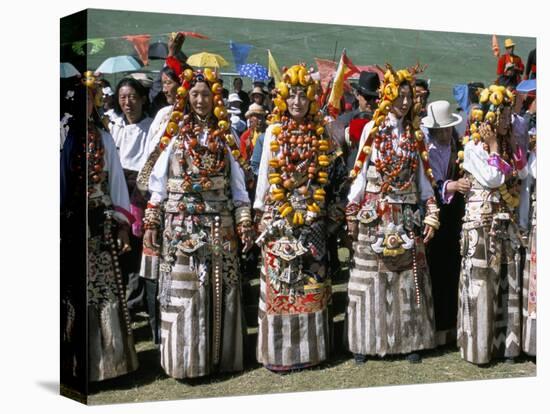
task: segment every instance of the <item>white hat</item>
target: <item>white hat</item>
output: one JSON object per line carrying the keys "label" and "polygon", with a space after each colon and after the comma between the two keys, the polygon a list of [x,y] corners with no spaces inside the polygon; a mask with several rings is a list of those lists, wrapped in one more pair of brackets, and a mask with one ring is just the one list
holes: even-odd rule
{"label": "white hat", "polygon": [[265,110],[262,106],[255,103],[254,103],[249,106],[248,110],[245,115],[245,119],[246,117],[247,119],[251,116],[255,114],[258,115],[263,116],[267,115]]}
{"label": "white hat", "polygon": [[241,102],[242,104],[242,101],[237,93],[230,93],[228,97],[228,102]]}
{"label": "white hat", "polygon": [[102,88],[102,94],[105,96],[113,96],[114,94],[114,93],[111,87],[107,86]]}
{"label": "white hat", "polygon": [[429,128],[443,128],[450,127],[454,126],[458,124],[462,121],[462,117],[460,115],[452,113],[450,103],[446,101],[443,100],[439,101],[435,101],[429,104],[427,108],[427,116],[422,119],[422,126]]}
{"label": "white hat", "polygon": [[154,82],[153,78],[144,73],[140,72],[136,72],[129,75],[131,77],[135,79],[141,83],[145,88],[150,88]]}

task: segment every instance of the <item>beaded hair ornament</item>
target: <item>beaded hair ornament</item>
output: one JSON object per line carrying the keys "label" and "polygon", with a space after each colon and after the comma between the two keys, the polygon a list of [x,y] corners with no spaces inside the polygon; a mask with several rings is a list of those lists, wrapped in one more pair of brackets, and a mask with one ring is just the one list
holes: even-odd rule
{"label": "beaded hair ornament", "polygon": [[177,88],[176,95],[177,93],[176,101],[173,107],[173,111],[159,144],[160,149],[163,150],[168,146],[173,137],[177,136],[180,130],[181,122],[184,118],[183,112],[186,106],[190,89],[198,82],[206,82],[210,88],[213,95],[213,100],[214,104],[213,113],[218,120],[217,125],[218,129],[222,132],[220,135],[230,148],[233,156],[244,168],[246,165],[246,161],[241,155],[233,136],[230,131],[230,124],[228,112],[225,108],[222,95],[223,88],[217,77],[217,73],[209,68],[195,71],[189,69],[184,70],[180,76],[181,86]]}
{"label": "beaded hair ornament", "polygon": [[[489,152],[488,146],[483,142],[483,138],[479,132],[482,124],[490,125],[495,130],[499,124],[501,115],[504,108],[513,106],[515,102],[515,94],[502,85],[492,85],[487,88],[482,90],[480,94],[479,101],[480,105],[471,110],[469,121],[470,125],[463,138],[463,146],[472,140],[476,145],[482,143],[486,151]],[[506,203],[512,208],[519,206],[519,195],[514,190],[512,195],[508,190],[506,183],[499,187],[499,192]],[[457,153],[460,170],[463,171],[464,154],[464,150]],[[505,150],[503,157],[506,163],[515,164],[514,160],[510,158]],[[497,164],[501,163],[500,159],[496,158],[491,162]],[[517,174],[515,167],[511,173]]]}
{"label": "beaded hair ornament", "polygon": [[[373,142],[378,149],[381,143],[379,135],[384,125],[386,118],[390,111],[393,103],[399,97],[399,88],[402,83],[407,82],[411,85],[411,89],[412,99],[414,103],[411,109],[412,113],[412,120],[410,124],[411,134],[414,138],[410,151],[414,154],[417,150],[420,155],[424,168],[425,174],[433,186],[435,183],[433,173],[428,160],[428,153],[425,145],[423,132],[419,129],[421,120],[419,114],[421,110],[421,104],[415,101],[414,76],[426,69],[418,64],[409,69],[403,69],[395,71],[390,64],[386,64],[386,71],[384,75],[384,79],[379,89],[379,104],[373,115],[374,125],[370,131],[369,135],[360,149],[354,166],[350,173],[350,177],[353,181],[361,170],[367,158],[372,151]],[[382,174],[388,176],[390,180],[395,179],[399,173],[399,169],[397,165],[392,166],[382,160],[376,166],[378,171]],[[393,185],[387,180],[381,187],[382,192],[388,192]],[[407,187],[409,183],[404,183],[400,189]],[[414,160],[412,165],[416,165]]]}
{"label": "beaded hair ornament", "polygon": [[[274,109],[269,118],[270,124],[281,123],[274,126],[271,131],[274,137],[270,144],[272,158],[269,162],[269,169],[270,197],[282,218],[286,218],[289,224],[296,227],[306,224],[320,212],[325,200],[325,192],[322,187],[328,182],[328,168],[331,160],[327,154],[331,146],[330,140],[325,137],[325,123],[324,118],[315,99],[319,84],[311,78],[311,72],[306,69],[305,64],[299,64],[284,70],[282,80],[277,86],[277,95],[274,99]],[[303,88],[309,103],[309,108],[303,123],[299,125],[290,116],[286,102],[291,92],[294,88]],[[298,185],[297,175],[307,174],[307,183],[299,186],[298,191],[306,201],[306,211],[296,210],[290,201],[290,196]],[[319,188],[313,189],[314,183]]]}
{"label": "beaded hair ornament", "polygon": [[149,177],[156,161],[160,155],[170,143],[173,138],[177,137],[184,126],[189,120],[188,114],[183,115],[188,102],[189,92],[197,82],[206,82],[208,85],[213,95],[213,113],[217,120],[218,135],[228,146],[234,159],[238,161],[242,168],[246,170],[250,168],[245,158],[242,156],[237,144],[230,130],[230,125],[229,115],[225,107],[222,96],[223,88],[217,77],[217,73],[209,68],[202,70],[198,70],[186,69],[179,75],[181,84],[177,89],[176,94],[176,98],[170,118],[158,145],[150,155],[144,166],[138,175],[137,182],[139,188],[143,190],[147,189]]}

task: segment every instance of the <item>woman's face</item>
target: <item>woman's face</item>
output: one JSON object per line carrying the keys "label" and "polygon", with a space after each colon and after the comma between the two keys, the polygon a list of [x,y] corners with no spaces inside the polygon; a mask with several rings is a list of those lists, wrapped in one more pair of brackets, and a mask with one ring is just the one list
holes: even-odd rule
{"label": "woman's face", "polygon": [[290,88],[289,95],[286,101],[288,110],[291,116],[295,120],[300,121],[304,119],[308,111],[309,107],[309,101],[307,98],[305,90],[302,88]]}
{"label": "woman's face", "polygon": [[264,96],[260,94],[256,93],[257,94],[252,95],[253,101],[255,103],[261,105],[263,104]]}
{"label": "woman's face", "polygon": [[145,102],[145,98],[140,96],[136,90],[132,86],[126,85],[120,88],[118,92],[118,102],[128,122],[133,123],[137,122],[141,118],[143,114],[143,106]]}
{"label": "woman's face", "polygon": [[497,133],[500,135],[506,135],[508,132],[511,126],[511,108],[509,107],[504,107],[501,111],[497,127]]}
{"label": "woman's face", "polygon": [[179,84],[165,74],[164,73],[161,75],[162,87],[162,92],[165,94],[168,104],[174,104],[176,97],[176,93],[178,85]]}
{"label": "woman's face", "polygon": [[191,88],[189,92],[189,100],[192,110],[201,117],[205,117],[211,113],[213,106],[213,98],[211,90],[206,82],[197,82],[194,87]]}
{"label": "woman's face", "polygon": [[400,85],[399,90],[399,95],[395,100],[392,105],[391,111],[398,119],[402,119],[409,111],[413,103],[412,100],[412,92],[410,86],[405,83]]}

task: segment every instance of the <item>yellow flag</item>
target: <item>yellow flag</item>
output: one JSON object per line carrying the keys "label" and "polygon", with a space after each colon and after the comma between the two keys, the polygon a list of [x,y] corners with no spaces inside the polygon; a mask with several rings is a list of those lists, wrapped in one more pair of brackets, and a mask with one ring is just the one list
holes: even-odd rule
{"label": "yellow flag", "polygon": [[275,83],[276,85],[282,80],[282,76],[278,67],[278,66],[269,49],[268,50],[268,75],[274,78]]}

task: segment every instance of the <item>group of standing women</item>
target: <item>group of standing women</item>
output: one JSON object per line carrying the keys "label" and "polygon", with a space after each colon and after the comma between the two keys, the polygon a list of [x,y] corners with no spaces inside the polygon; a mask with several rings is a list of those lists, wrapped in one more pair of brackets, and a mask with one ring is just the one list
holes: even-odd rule
{"label": "group of standing women", "polygon": [[[271,371],[287,371],[313,366],[329,358],[332,344],[331,281],[328,269],[329,243],[341,226],[346,226],[354,245],[346,314],[346,341],[358,364],[375,355],[406,354],[410,362],[420,362],[419,351],[436,347],[436,321],[431,278],[444,279],[445,275],[429,275],[439,268],[427,258],[426,248],[435,235],[440,251],[451,250],[460,269],[460,286],[451,300],[459,298],[457,337],[463,359],[481,365],[496,357],[516,357],[521,350],[521,337],[534,354],[536,310],[535,243],[530,243],[524,282],[520,274],[520,235],[517,223],[519,180],[523,180],[522,200],[533,198],[534,158],[526,163],[526,150],[515,144],[511,127],[513,94],[497,87],[481,94],[481,107],[474,109],[463,152],[452,132],[453,119],[448,108],[420,119],[421,107],[415,100],[415,69],[396,71],[388,65],[372,121],[364,126],[354,167],[348,172],[340,149],[329,133],[330,126],[317,105],[318,84],[303,64],[287,68],[279,85],[263,142],[254,200],[250,200],[246,185],[251,172],[239,149],[239,139],[232,130],[215,71],[163,68],[162,83],[169,104],[151,120],[142,111],[143,90],[131,81],[122,81],[116,89],[122,117],[110,125],[112,140],[104,130],[102,147],[94,140],[95,163],[87,173],[100,177],[102,209],[97,216],[103,232],[89,234],[107,249],[104,261],[96,260],[97,252],[88,250],[89,261],[111,267],[109,271],[90,266],[88,282],[99,280],[112,287],[115,300],[104,305],[119,315],[115,319],[106,312],[89,313],[98,323],[89,326],[91,357],[107,374],[89,376],[94,381],[130,372],[137,367],[125,299],[120,291],[117,249],[110,226],[114,219],[133,236],[120,247],[138,254],[140,267],[127,271],[144,280],[153,338],[160,346],[160,363],[167,374],[178,379],[242,370],[246,339],[239,257],[256,243],[261,249],[257,360]],[[458,257],[458,229],[464,207],[460,193],[464,194],[465,209]],[[436,234],[445,227],[457,240]],[[122,160],[105,163],[115,155],[115,142]],[[520,304],[527,302],[523,323]],[[533,214],[530,240],[535,239]],[[528,299],[522,299],[522,285]],[[91,122],[89,131],[98,130]]]}

